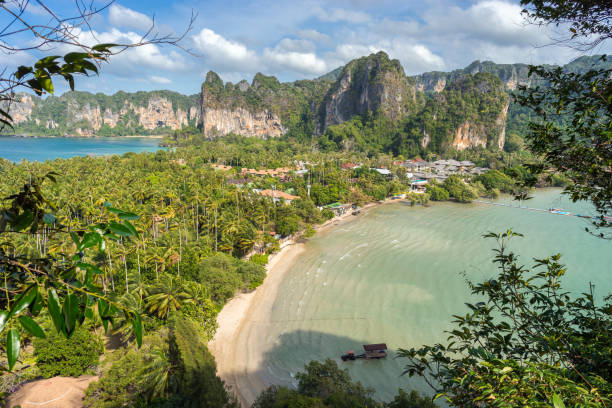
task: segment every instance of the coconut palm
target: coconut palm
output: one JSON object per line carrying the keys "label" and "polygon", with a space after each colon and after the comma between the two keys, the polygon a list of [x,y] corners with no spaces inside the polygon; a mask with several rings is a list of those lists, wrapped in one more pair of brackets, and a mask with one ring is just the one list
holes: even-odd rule
{"label": "coconut palm", "polygon": [[161,319],[166,319],[171,313],[180,309],[182,303],[189,303],[193,302],[180,279],[171,275],[163,274],[160,279],[159,283],[152,286],[149,291],[149,296],[145,297],[146,308],[150,313],[154,313]]}

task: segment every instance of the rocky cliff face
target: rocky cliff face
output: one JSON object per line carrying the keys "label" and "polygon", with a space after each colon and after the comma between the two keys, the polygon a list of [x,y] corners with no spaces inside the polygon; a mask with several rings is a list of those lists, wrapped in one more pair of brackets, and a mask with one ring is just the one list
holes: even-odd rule
{"label": "rocky cliff face", "polygon": [[233,110],[223,109],[204,108],[202,115],[201,125],[203,129],[204,134],[208,137],[233,133],[249,137],[257,137],[261,138],[272,137],[281,137],[287,130],[282,126],[280,118],[275,114],[267,110],[252,113],[243,108],[239,107]]}
{"label": "rocky cliff face", "polygon": [[159,92],[142,92],[131,94],[121,92],[111,96],[100,94],[95,95],[83,92],[69,92],[59,97],[50,96],[44,99],[25,94],[19,95],[16,102],[10,106],[10,113],[13,117],[17,133],[87,136],[108,135],[147,134],[176,130],[191,124],[195,125],[199,119],[200,111],[197,98],[184,96],[171,92],[161,91]]}
{"label": "rocky cliff face", "polygon": [[[481,123],[475,124],[466,121],[457,128],[452,144],[452,147],[457,150],[464,150],[468,148],[481,147],[486,148],[503,149],[505,142],[506,127],[505,125],[509,103],[506,103],[492,127],[488,127]],[[427,135],[424,135],[423,141],[427,140]],[[424,142],[425,146],[429,143]]]}
{"label": "rocky cliff face", "polygon": [[322,112],[322,120],[319,126],[322,131],[333,125],[342,123],[357,115],[362,115],[368,112],[380,112],[391,119],[396,120],[407,113],[416,100],[415,95],[415,87],[410,84],[398,60],[390,60],[383,51],[377,54],[355,60],[346,65],[339,75],[334,86],[330,90],[323,101]]}
{"label": "rocky cliff face", "polygon": [[207,75],[206,80],[202,86],[201,99],[201,107],[198,124],[202,129],[206,137],[221,136],[231,133],[249,137],[257,137],[261,138],[282,136],[287,130],[283,124],[280,116],[283,105],[290,104],[294,98],[290,92],[284,98],[281,91],[281,84],[273,77],[267,77],[261,74],[256,75],[251,85],[244,80],[235,85],[229,83],[225,85],[217,74],[211,71]]}
{"label": "rocky cliff face", "polygon": [[437,93],[442,91],[446,85],[467,74],[472,75],[479,73],[490,73],[501,79],[504,84],[506,90],[512,91],[517,89],[518,85],[524,85],[529,86],[532,82],[528,75],[528,65],[524,64],[497,64],[490,61],[474,61],[464,69],[460,69],[449,72],[430,72],[415,76],[414,77],[418,89],[422,92],[433,92]]}
{"label": "rocky cliff face", "polygon": [[422,129],[422,137],[419,144],[424,147],[432,147],[436,150],[445,150],[449,148],[460,150],[478,147],[494,149],[502,149],[505,142],[505,128],[509,103],[509,98],[504,89],[504,84],[497,76],[487,73],[478,73],[474,75],[467,74],[459,77],[428,101],[424,109],[417,115],[417,119]]}

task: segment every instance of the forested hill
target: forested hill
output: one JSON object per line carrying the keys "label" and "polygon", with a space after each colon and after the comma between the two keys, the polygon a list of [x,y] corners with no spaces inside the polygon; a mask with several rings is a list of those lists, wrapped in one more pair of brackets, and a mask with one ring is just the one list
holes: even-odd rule
{"label": "forested hill", "polygon": [[60,136],[113,136],[165,134],[197,123],[200,111],[198,95],[187,96],[171,91],[159,91],[128,93],[120,91],[112,95],[107,95],[100,93],[94,94],[87,92],[67,92],[60,96],[49,96],[43,99],[32,95],[21,94],[21,103],[10,105],[10,112],[16,124],[15,129],[17,134]]}
{"label": "forested hill", "polygon": [[[508,94],[515,91],[519,84],[531,85],[527,64],[499,64],[476,61],[465,68],[449,72],[432,72],[407,77],[399,61],[390,59],[383,51],[350,62],[346,65],[316,79],[282,83],[274,77],[258,73],[251,82],[226,83],[214,72],[209,71],[198,95],[185,96],[169,91],[127,93],[119,92],[111,96],[81,92],[70,92],[58,97],[38,98],[24,94],[21,103],[12,105],[11,112],[16,120],[16,133],[35,134],[91,136],[166,134],[178,129],[197,126],[205,137],[224,136],[231,133],[251,137],[286,137],[305,142],[316,142],[324,149],[391,151],[397,154],[417,154],[423,150],[439,152],[476,147],[499,149],[504,148],[509,132],[514,139],[523,133],[530,114],[512,105]],[[580,58],[563,67],[567,70],[582,72],[594,65],[611,64],[594,56]]]}

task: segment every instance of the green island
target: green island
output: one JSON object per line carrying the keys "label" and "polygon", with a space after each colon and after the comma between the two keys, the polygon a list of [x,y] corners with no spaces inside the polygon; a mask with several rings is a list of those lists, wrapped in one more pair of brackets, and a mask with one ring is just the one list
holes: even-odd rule
{"label": "green island", "polygon": [[[261,349],[244,342],[244,322],[264,325],[259,343],[273,342],[270,347],[295,348],[267,335],[261,309],[273,315],[277,291],[287,290],[286,273],[303,255],[303,243],[391,203],[404,204],[406,212],[439,206],[462,209],[471,203],[496,204],[499,197],[514,197],[519,209],[579,218],[589,239],[609,240],[612,223],[612,65],[605,55],[582,56],[565,65],[498,64],[477,61],[462,70],[406,75],[401,63],[382,51],[358,58],[316,79],[285,82],[260,73],[234,84],[209,70],[198,94],[186,96],[170,91],[95,93],[75,91],[74,77],[104,72],[104,64],[126,50],[160,44],[176,45],[184,37],[155,37],[131,45],[77,43],[82,51],[44,57],[11,73],[0,96],[2,134],[64,137],[102,137],[135,135],[163,136],[159,151],[18,162],[0,160],[0,407],[24,407],[54,403],[69,407],[238,407],[269,408],[328,407],[382,408],[485,407],[605,407],[612,404],[612,295],[589,283],[589,264],[577,271],[565,266],[560,254],[545,254],[526,262],[513,249],[522,232],[509,228],[483,234],[494,246],[490,278],[474,282],[466,272],[466,292],[440,292],[440,296],[465,296],[464,308],[447,317],[433,344],[411,345],[364,344],[364,350],[303,361],[302,368],[281,385],[261,379],[262,366],[244,368],[231,364],[239,347],[257,363]],[[610,5],[603,1],[521,1],[524,16],[542,24],[568,24],[572,38],[582,38],[590,49],[612,37]],[[385,369],[378,359],[395,357],[402,364],[401,378],[418,378],[423,388],[401,387],[393,397],[382,400],[374,389],[352,377],[348,368],[357,359],[375,370]],[[527,208],[536,189],[555,187],[573,202],[585,202],[586,213],[573,213],[561,208]],[[393,283],[385,294],[426,298],[431,295],[404,281]],[[585,287],[568,289],[563,276],[578,273]],[[293,284],[296,299],[318,288]],[[54,97],[54,84],[66,81],[71,90]],[[375,318],[345,315],[338,304],[334,320]],[[349,249],[339,260],[364,250],[366,243]],[[443,243],[429,249],[444,258]],[[278,315],[290,319],[301,314],[301,300],[294,314]],[[53,34],[67,36],[61,23]],[[308,270],[324,273],[314,262]],[[28,28],[36,39],[42,37],[35,28]]]}

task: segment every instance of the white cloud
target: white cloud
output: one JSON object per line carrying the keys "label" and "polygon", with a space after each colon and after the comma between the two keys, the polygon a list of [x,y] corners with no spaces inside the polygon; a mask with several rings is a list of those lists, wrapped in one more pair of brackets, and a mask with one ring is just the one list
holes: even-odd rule
{"label": "white cloud", "polygon": [[277,44],[276,48],[281,51],[294,52],[314,52],[316,46],[311,41],[307,40],[300,39],[296,40],[288,38],[284,38]]}
{"label": "white cloud", "polygon": [[338,22],[343,21],[351,23],[364,23],[370,21],[370,16],[364,12],[352,10],[340,9],[325,10],[321,7],[317,7],[313,9],[313,15],[321,21],[326,22]]}
{"label": "white cloud", "polygon": [[266,47],[260,54],[237,41],[229,40],[209,29],[205,28],[192,38],[197,50],[203,54],[210,68],[220,72],[224,78],[236,78],[236,73],[253,74],[258,71],[262,71],[276,75],[281,72],[287,72],[303,74],[319,74],[324,72],[327,67],[326,63],[316,55],[316,46],[310,40],[284,38],[279,41],[274,48]]}
{"label": "white cloud", "polygon": [[[3,50],[0,50],[0,70],[6,67],[11,71],[20,65],[30,65],[34,63],[35,57],[29,53],[25,51],[14,52],[7,52]],[[5,43],[0,42],[0,46]]]}
{"label": "white cloud", "polygon": [[450,34],[454,34],[477,41],[489,42],[504,45],[521,45],[526,46],[543,45],[548,39],[546,30],[533,25],[526,25],[521,12],[522,8],[517,4],[499,0],[486,0],[475,4],[465,10],[458,7],[439,8],[426,13],[424,17],[426,24],[427,31],[430,35],[443,36]]}
{"label": "white cloud", "polygon": [[250,50],[243,44],[239,42],[229,40],[207,28],[204,28],[196,35],[192,37],[197,50],[203,54],[211,64],[219,69],[232,69],[242,67],[246,68],[250,64],[256,63],[257,57],[256,53]]}
{"label": "white cloud", "polygon": [[152,75],[150,76],[149,77],[150,81],[155,83],[162,84],[169,84],[173,81],[165,77],[153,75]]}
{"label": "white cloud", "polygon": [[345,64],[351,60],[357,58],[381,51],[386,52],[391,58],[400,60],[401,64],[408,75],[434,70],[441,70],[445,68],[444,60],[439,56],[435,54],[424,45],[416,43],[411,44],[407,43],[400,39],[393,39],[391,40],[381,40],[373,44],[346,43],[337,46],[335,52],[329,55],[330,59],[335,61],[336,65],[340,65]]}
{"label": "white cloud", "polygon": [[313,52],[308,52],[282,51],[277,48],[273,49],[266,48],[263,53],[263,57],[272,72],[277,71],[277,70],[295,72],[305,74],[320,74],[325,73],[328,65]]}
{"label": "white cloud", "polygon": [[[147,73],[146,70],[178,72],[184,72],[189,69],[189,65],[185,60],[184,55],[174,49],[164,54],[160,45],[149,44],[131,48],[110,57],[108,64],[103,65],[103,71],[112,73],[122,77],[128,77],[141,76]],[[72,34],[82,43],[89,46],[101,43],[128,44],[134,44],[141,41],[141,35],[133,32],[123,32],[116,28],[105,32],[89,31],[84,31],[77,27]],[[63,54],[80,49],[73,46],[63,44],[53,48],[53,53]]]}
{"label": "white cloud", "polygon": [[118,4],[112,4],[109,10],[109,22],[115,26],[124,28],[141,30],[145,31],[152,27],[153,22],[151,18],[144,14],[125,7]]}
{"label": "white cloud", "polygon": [[301,38],[317,42],[321,42],[325,43],[330,41],[331,37],[327,35],[319,32],[317,30],[311,29],[306,29],[304,30],[300,30],[297,35],[301,37]]}

